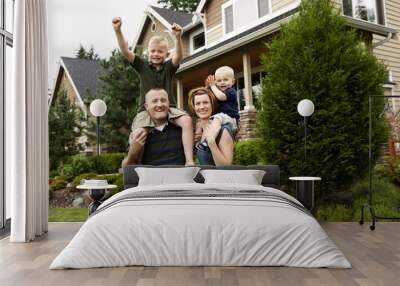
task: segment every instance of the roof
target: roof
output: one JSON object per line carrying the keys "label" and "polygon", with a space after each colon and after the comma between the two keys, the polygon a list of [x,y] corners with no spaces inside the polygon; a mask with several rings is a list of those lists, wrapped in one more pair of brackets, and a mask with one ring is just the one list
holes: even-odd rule
{"label": "roof", "polygon": [[179,24],[182,28],[192,23],[192,19],[194,15],[189,13],[171,10],[169,9],[152,6],[149,6],[171,25],[175,23]]}
{"label": "roof", "polygon": [[65,57],[61,57],[63,65],[71,79],[71,80],[76,88],[79,95],[83,101],[89,94],[95,96],[97,91],[98,83],[98,77],[106,72],[100,65],[99,61],[74,58]]}

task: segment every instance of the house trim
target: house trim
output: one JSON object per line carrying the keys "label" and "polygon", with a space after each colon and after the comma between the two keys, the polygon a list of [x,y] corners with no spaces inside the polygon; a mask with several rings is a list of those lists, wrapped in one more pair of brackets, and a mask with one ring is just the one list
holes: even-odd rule
{"label": "house trim", "polygon": [[200,13],[203,9],[207,1],[208,0],[201,0],[198,5],[196,11],[196,12]]}

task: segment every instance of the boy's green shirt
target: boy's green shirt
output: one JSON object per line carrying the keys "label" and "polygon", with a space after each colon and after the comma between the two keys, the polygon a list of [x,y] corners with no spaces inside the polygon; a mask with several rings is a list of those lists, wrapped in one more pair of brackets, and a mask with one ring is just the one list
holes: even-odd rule
{"label": "boy's green shirt", "polygon": [[166,61],[161,65],[159,71],[147,60],[139,56],[135,56],[134,60],[131,64],[133,68],[137,71],[141,81],[140,94],[138,104],[138,108],[137,112],[145,111],[144,105],[145,95],[150,89],[155,88],[162,88],[167,91],[171,107],[176,107],[175,96],[173,85],[173,79],[177,70],[178,70],[179,66],[174,66],[171,59]]}

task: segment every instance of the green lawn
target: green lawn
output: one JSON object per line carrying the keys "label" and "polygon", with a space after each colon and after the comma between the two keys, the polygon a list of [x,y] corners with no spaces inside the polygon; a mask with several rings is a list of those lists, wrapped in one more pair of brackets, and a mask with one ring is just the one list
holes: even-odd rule
{"label": "green lawn", "polygon": [[88,215],[88,211],[87,208],[49,208],[49,222],[82,222],[86,221]]}

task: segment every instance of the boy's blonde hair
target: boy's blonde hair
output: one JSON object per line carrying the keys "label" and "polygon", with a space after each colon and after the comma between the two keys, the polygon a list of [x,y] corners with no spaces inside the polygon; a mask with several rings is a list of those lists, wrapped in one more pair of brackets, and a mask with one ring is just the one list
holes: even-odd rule
{"label": "boy's blonde hair", "polygon": [[168,51],[168,41],[165,37],[157,35],[151,37],[148,43],[148,47],[152,44],[161,45],[165,46],[165,47]]}
{"label": "boy's blonde hair", "polygon": [[219,67],[215,72],[215,75],[220,74],[224,74],[232,78],[233,80],[235,76],[234,74],[234,70],[231,67],[227,66],[221,66],[223,67]]}

